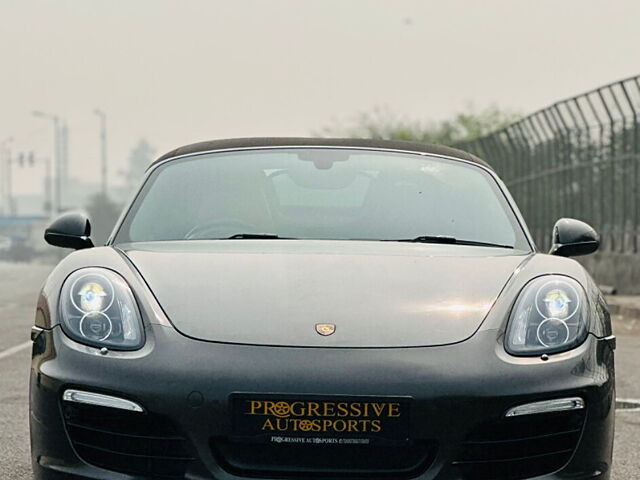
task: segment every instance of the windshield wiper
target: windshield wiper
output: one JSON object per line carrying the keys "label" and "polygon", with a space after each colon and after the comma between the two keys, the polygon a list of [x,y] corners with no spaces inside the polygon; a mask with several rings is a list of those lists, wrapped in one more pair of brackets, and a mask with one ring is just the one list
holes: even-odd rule
{"label": "windshield wiper", "polygon": [[404,242],[423,243],[430,243],[453,244],[460,245],[483,246],[490,247],[514,249],[515,246],[470,240],[464,240],[449,236],[432,236],[427,235],[423,236],[419,236],[411,239],[399,239],[394,241]]}
{"label": "windshield wiper", "polygon": [[[420,243],[428,243],[451,244],[462,245],[481,246],[514,249],[514,246],[485,242],[458,239],[454,237],[437,235],[437,236],[424,235],[409,239],[398,239],[382,240],[386,241]],[[238,233],[221,239],[273,239],[286,240],[297,239],[294,237],[281,237],[276,234],[266,233]]]}
{"label": "windshield wiper", "polygon": [[263,233],[238,233],[225,238],[226,239],[292,239],[289,237],[281,237],[275,234]]}

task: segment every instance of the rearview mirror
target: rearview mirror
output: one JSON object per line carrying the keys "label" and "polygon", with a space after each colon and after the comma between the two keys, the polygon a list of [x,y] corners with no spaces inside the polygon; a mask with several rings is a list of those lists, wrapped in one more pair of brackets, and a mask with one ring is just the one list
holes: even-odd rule
{"label": "rearview mirror", "polygon": [[598,234],[591,226],[584,222],[575,219],[567,218],[563,218],[556,222],[553,229],[552,240],[552,245],[549,254],[567,257],[585,255],[592,253],[598,249],[600,243]]}
{"label": "rearview mirror", "polygon": [[90,248],[94,246],[92,240],[90,239],[91,225],[87,216],[79,212],[70,212],[62,215],[52,222],[52,223],[45,231],[44,237],[46,242],[51,245],[66,248],[79,249]]}

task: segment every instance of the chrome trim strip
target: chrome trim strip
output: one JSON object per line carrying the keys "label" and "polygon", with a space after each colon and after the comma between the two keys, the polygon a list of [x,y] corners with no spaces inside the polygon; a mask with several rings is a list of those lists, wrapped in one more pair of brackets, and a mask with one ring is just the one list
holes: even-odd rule
{"label": "chrome trim strip", "polygon": [[566,411],[585,409],[585,403],[583,399],[579,397],[568,397],[570,398],[557,399],[534,402],[511,408],[506,412],[505,417],[513,417],[536,414]]}
{"label": "chrome trim strip", "polygon": [[35,341],[38,336],[44,331],[44,329],[36,326],[32,326],[31,329],[31,333],[30,335],[31,341]]}
{"label": "chrome trim strip", "polygon": [[617,339],[615,335],[611,335],[601,339],[606,342],[610,345],[612,350],[615,350],[617,346]]}
{"label": "chrome trim strip", "polygon": [[411,150],[407,150],[378,147],[347,146],[343,145],[337,146],[329,145],[271,145],[267,146],[236,147],[221,149],[217,149],[188,153],[167,158],[157,163],[151,165],[147,172],[151,172],[159,166],[171,161],[183,158],[194,156],[206,155],[214,153],[224,153],[236,151],[268,150],[275,149],[336,149],[353,150],[376,151],[411,154],[429,157],[435,157],[462,162],[482,168],[489,172],[495,173],[492,169],[480,163],[457,157]]}
{"label": "chrome trim strip", "polygon": [[143,413],[144,411],[143,407],[132,401],[117,397],[103,394],[72,389],[66,389],[63,394],[63,400],[69,402],[91,405],[124,410]]}

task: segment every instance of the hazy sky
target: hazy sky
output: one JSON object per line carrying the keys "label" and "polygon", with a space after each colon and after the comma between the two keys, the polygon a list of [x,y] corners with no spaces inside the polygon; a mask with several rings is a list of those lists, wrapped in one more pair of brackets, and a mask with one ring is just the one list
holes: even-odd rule
{"label": "hazy sky", "polygon": [[[48,1],[0,0],[0,140],[13,135],[15,150],[35,149],[38,155],[51,155],[52,125],[31,115],[33,108],[55,113],[67,119],[70,129],[70,175],[98,182],[98,123],[92,109],[100,106],[108,115],[110,168],[115,182],[117,170],[124,167],[130,149],[141,136],[147,138],[161,153],[192,141],[238,136],[307,135],[334,121],[347,122],[358,113],[384,105],[401,116],[428,121],[440,119],[463,109],[470,100],[480,108],[492,103],[527,113],[567,96],[640,72],[640,1],[540,0],[414,0],[273,0],[265,1],[163,0],[54,0]],[[42,170],[17,171],[17,191],[21,193],[41,191]]]}

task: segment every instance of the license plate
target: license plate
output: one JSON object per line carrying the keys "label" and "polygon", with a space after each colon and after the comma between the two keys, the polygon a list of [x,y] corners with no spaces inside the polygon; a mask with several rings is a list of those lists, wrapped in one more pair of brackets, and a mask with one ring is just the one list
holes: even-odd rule
{"label": "license plate", "polygon": [[242,442],[257,443],[333,445],[402,445],[409,441],[409,418],[411,399],[407,397],[323,396],[264,394],[238,394],[230,396],[232,410],[233,440]]}

